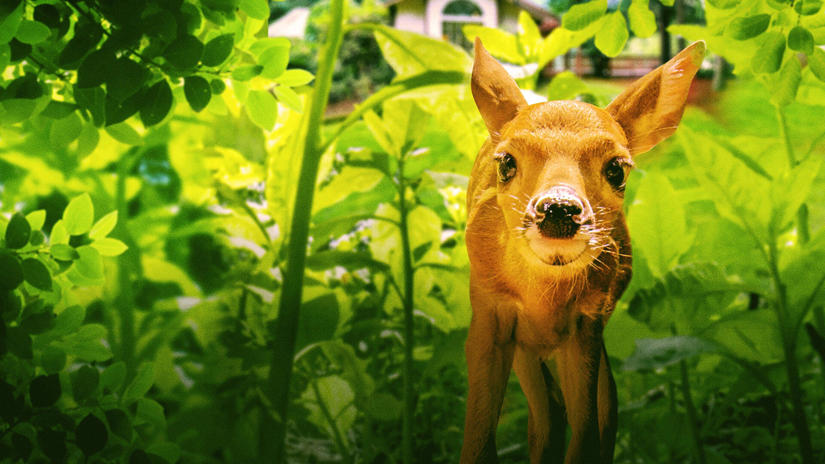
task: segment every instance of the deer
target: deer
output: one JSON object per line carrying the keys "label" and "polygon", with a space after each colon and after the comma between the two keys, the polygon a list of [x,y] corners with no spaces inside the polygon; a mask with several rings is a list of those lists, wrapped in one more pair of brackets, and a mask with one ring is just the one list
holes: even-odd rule
{"label": "deer", "polygon": [[[631,243],[623,211],[624,189],[634,159],[674,133],[682,117],[691,84],[705,54],[705,42],[694,42],[664,64],[634,82],[603,109],[581,101],[550,101],[529,105],[515,82],[476,38],[470,90],[489,134],[477,155],[468,184],[466,242],[470,264],[470,295],[472,315],[465,346],[468,377],[465,423],[460,463],[497,463],[496,429],[510,371],[514,371],[528,403],[528,447],[530,463],[612,463],[617,431],[617,392],[604,343],[603,330],[632,275]],[[567,425],[572,433],[566,442]]]}

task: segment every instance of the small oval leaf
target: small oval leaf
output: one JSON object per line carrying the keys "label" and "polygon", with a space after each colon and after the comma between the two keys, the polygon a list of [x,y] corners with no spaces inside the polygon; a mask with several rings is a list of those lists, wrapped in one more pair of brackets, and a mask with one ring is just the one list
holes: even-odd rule
{"label": "small oval leaf", "polygon": [[50,291],[52,288],[52,280],[50,272],[42,262],[35,258],[28,258],[22,261],[22,266],[25,280],[34,287],[46,291]]}
{"label": "small oval leaf", "polygon": [[788,40],[788,47],[793,50],[809,54],[813,53],[814,43],[814,39],[812,33],[807,29],[801,26],[796,26],[789,31]]}
{"label": "small oval leaf", "polygon": [[172,108],[173,100],[171,89],[166,79],[162,80],[150,87],[145,97],[145,102],[140,111],[140,117],[145,127],[149,127],[159,123],[165,118]]}
{"label": "small oval leaf", "polygon": [[217,66],[223,63],[228,58],[232,51],[234,44],[233,34],[223,34],[208,41],[204,47],[202,62],[204,66]]}
{"label": "small oval leaf", "polygon": [[187,76],[184,81],[184,92],[186,99],[193,111],[199,112],[207,106],[211,98],[211,88],[209,82],[199,76],[194,75],[190,76]]}
{"label": "small oval leaf", "polygon": [[97,221],[91,229],[89,233],[89,238],[93,240],[106,237],[114,228],[117,224],[118,214],[117,209],[107,214]]}
{"label": "small oval leaf", "polygon": [[727,29],[728,34],[734,39],[739,40],[746,40],[757,36],[765,32],[769,25],[771,16],[767,14],[759,14],[745,17],[738,17],[732,20]]}
{"label": "small oval leaf", "polygon": [[78,424],[75,430],[76,443],[83,453],[87,456],[94,454],[104,449],[108,440],[108,431],[104,423],[94,415],[90,413]]}
{"label": "small oval leaf", "polygon": [[63,216],[64,224],[69,235],[80,235],[84,234],[90,230],[93,224],[94,210],[91,198],[87,192],[72,199],[64,211]]}
{"label": "small oval leaf", "polygon": [[18,212],[13,215],[5,231],[5,244],[8,249],[20,249],[28,243],[31,233],[31,226],[24,216]]}

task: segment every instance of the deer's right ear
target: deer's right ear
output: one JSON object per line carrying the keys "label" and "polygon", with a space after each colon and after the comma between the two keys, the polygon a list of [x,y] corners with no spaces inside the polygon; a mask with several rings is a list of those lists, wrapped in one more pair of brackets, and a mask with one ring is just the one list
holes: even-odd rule
{"label": "deer's right ear", "polygon": [[506,71],[487,51],[483,46],[479,38],[475,39],[475,57],[471,81],[471,90],[476,104],[491,136],[495,138],[499,135],[501,128],[514,117],[521,108],[527,105],[526,101],[514,80],[510,77]]}

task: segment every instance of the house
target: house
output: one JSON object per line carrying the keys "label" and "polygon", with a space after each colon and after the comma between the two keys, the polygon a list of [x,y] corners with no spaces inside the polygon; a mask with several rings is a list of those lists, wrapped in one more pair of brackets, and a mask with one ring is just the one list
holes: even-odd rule
{"label": "house", "polygon": [[518,15],[521,10],[528,11],[545,34],[560,23],[547,9],[531,0],[389,0],[384,3],[390,8],[390,13],[395,28],[451,41],[468,49],[473,48],[462,33],[462,27],[467,24],[477,24],[489,27],[498,28],[515,33],[518,27]]}

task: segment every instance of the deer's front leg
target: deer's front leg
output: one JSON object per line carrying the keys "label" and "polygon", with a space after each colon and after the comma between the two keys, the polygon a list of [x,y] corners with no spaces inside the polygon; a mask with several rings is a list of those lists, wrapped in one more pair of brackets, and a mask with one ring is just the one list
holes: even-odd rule
{"label": "deer's front leg", "polygon": [[502,402],[512,364],[515,345],[512,335],[512,322],[503,321],[502,315],[496,313],[496,305],[492,297],[489,296],[482,301],[473,297],[473,314],[465,347],[468,370],[468,390],[463,443],[460,462],[464,464],[477,463],[497,463],[497,456],[495,442],[495,432]]}
{"label": "deer's front leg", "polygon": [[603,348],[602,335],[602,318],[579,315],[576,324],[576,333],[559,348],[556,355],[559,383],[563,394],[568,421],[572,432],[565,459],[565,464],[588,464],[601,462],[600,422],[599,417],[600,375]]}

